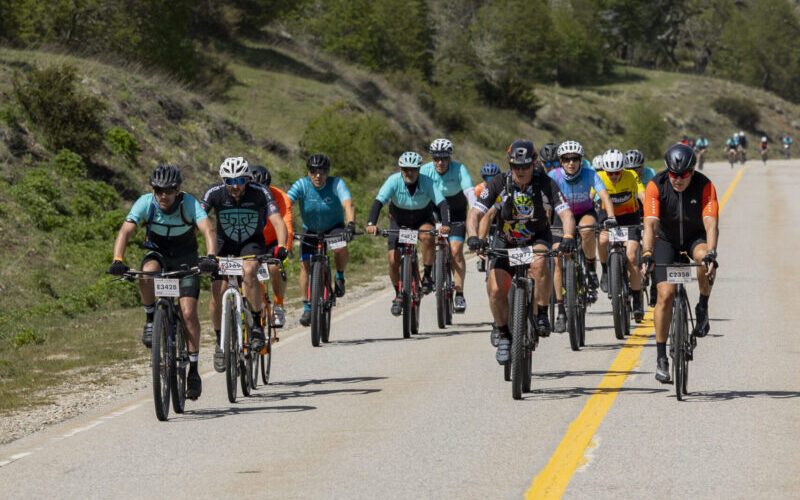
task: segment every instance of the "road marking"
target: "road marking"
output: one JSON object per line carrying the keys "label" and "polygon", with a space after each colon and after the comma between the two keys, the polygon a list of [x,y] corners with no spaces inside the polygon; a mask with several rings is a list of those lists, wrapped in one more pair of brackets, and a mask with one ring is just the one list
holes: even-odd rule
{"label": "road marking", "polygon": [[[545,499],[562,497],[577,468],[586,464],[589,459],[585,456],[593,440],[596,432],[616,398],[620,389],[628,377],[624,372],[630,372],[638,365],[641,352],[654,333],[653,322],[653,311],[649,310],[645,316],[644,323],[636,328],[628,339],[597,387],[598,392],[591,396],[578,416],[570,424],[562,440],[547,464],[533,480],[525,495],[526,499]],[[723,210],[745,171],[744,166],[732,180],[720,201],[720,213]]]}

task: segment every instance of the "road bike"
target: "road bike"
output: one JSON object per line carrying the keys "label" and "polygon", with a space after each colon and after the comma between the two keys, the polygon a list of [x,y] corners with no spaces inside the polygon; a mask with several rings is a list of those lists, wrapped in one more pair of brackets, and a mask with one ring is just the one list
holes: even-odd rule
{"label": "road bike", "polygon": [[530,265],[537,255],[546,257],[555,253],[548,250],[536,250],[531,246],[511,248],[490,248],[485,251],[488,257],[507,257],[510,265],[514,269],[509,292],[509,313],[508,324],[512,336],[511,343],[511,359],[504,366],[504,378],[511,381],[513,399],[518,400],[522,398],[522,394],[531,391],[532,369],[532,354],[538,345],[539,335],[535,319],[536,308],[534,280],[529,276]]}
{"label": "road bike", "polygon": [[[619,226],[608,230],[609,242],[610,247],[607,259],[607,265],[609,280],[608,294],[612,304],[612,313],[614,324],[615,337],[620,340],[624,339],[626,335],[630,335],[632,307],[632,294],[628,277],[628,260],[625,246],[628,239],[628,233],[632,230],[641,229],[641,225],[630,225],[628,226]],[[637,322],[642,320],[637,318]]]}
{"label": "road bike", "polygon": [[[391,235],[398,235],[398,240],[396,248],[400,259],[400,268],[398,286],[398,290],[401,295],[402,307],[402,330],[403,338],[409,338],[413,334],[419,334],[420,307],[422,298],[421,280],[419,272],[417,249],[418,238],[420,233],[427,233],[436,236],[440,235],[437,230],[419,230],[403,228],[389,229],[379,231],[381,235],[387,237]],[[447,253],[449,256],[449,244],[447,244]]]}
{"label": "road bike", "polygon": [[737,160],[739,161],[740,165],[744,165],[746,161],[746,149],[742,146],[741,145],[737,147]]}
{"label": "road bike", "polygon": [[151,375],[155,412],[159,421],[167,421],[171,402],[173,410],[179,414],[184,412],[186,398],[187,376],[189,365],[189,356],[186,338],[186,327],[181,311],[175,300],[180,294],[180,282],[182,278],[199,274],[197,267],[167,272],[147,272],[132,270],[127,271],[120,279],[132,282],[138,279],[152,279],[154,283],[154,291],[157,298],[155,302],[151,351]]}
{"label": "road bike", "polygon": [[580,234],[581,229],[590,228],[597,229],[596,225],[578,226],[575,237],[576,243],[576,250],[568,254],[562,254],[562,264],[563,294],[567,318],[567,330],[569,334],[570,346],[573,351],[577,351],[585,345],[585,319],[586,311],[593,300],[591,295],[597,292],[591,289],[589,284],[588,269],[582,245],[582,240]]}
{"label": "road bike", "polygon": [[727,151],[728,162],[730,163],[731,168],[733,168],[736,162],[737,157],[737,153],[736,149],[731,147]]}

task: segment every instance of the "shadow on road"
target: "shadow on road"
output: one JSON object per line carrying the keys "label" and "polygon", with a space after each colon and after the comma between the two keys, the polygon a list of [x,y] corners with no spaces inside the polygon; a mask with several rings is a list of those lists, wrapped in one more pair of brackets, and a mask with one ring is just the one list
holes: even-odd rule
{"label": "shadow on road", "polygon": [[235,406],[215,408],[207,408],[195,410],[188,410],[182,415],[170,419],[171,422],[187,422],[201,420],[207,420],[235,415],[253,413],[291,413],[311,410],[315,410],[316,406],[296,405],[288,405],[286,406]]}
{"label": "shadow on road", "polygon": [[800,392],[794,391],[703,391],[699,392],[690,392],[686,397],[685,401],[694,402],[712,402],[727,401],[739,399],[761,398],[780,399],[788,399],[800,397]]}
{"label": "shadow on road", "polygon": [[620,343],[596,344],[590,344],[583,347],[582,350],[593,351],[607,351],[614,350],[635,348],[644,347],[655,347],[655,344],[652,342],[642,345],[637,344],[633,345],[624,343],[623,344],[621,340]]}
{"label": "shadow on road", "polygon": [[380,380],[386,379],[388,377],[374,377],[365,376],[361,377],[345,377],[322,379],[311,379],[295,381],[288,381],[270,384],[268,387],[303,387],[311,385],[334,384],[348,384]]}
{"label": "shadow on road", "polygon": [[413,336],[407,339],[401,336],[385,338],[369,338],[345,340],[338,340],[332,341],[327,345],[332,346],[353,346],[378,343],[399,341],[425,340],[429,337],[421,337],[417,335],[411,335]]}
{"label": "shadow on road", "polygon": [[668,389],[658,388],[641,388],[633,387],[605,388],[593,387],[589,388],[583,387],[571,387],[567,388],[559,387],[561,388],[543,389],[533,389],[529,396],[523,399],[532,401],[541,400],[552,400],[569,399],[584,396],[592,396],[598,394],[617,394],[621,393],[632,394],[654,394],[668,391]]}
{"label": "shadow on road", "polygon": [[653,372],[629,371],[589,370],[576,370],[572,371],[563,371],[551,372],[533,373],[533,380],[552,380],[563,379],[569,377],[574,377],[593,376],[598,375],[603,376],[607,375],[620,376],[627,376],[641,374],[649,374]]}
{"label": "shadow on road", "polygon": [[484,333],[488,334],[491,330],[491,328],[461,328],[463,325],[454,325],[458,329],[450,330],[436,330],[428,332],[421,332],[419,334],[422,338],[439,337],[446,337],[450,336],[467,334]]}

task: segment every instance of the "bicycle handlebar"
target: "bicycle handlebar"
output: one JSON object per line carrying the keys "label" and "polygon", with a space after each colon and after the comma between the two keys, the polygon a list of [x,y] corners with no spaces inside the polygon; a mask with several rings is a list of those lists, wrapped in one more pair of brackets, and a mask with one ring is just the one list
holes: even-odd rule
{"label": "bicycle handlebar", "polygon": [[127,271],[117,279],[122,280],[133,281],[138,279],[154,277],[173,278],[181,278],[194,275],[201,274],[201,272],[198,267],[195,266],[191,268],[165,272],[161,271],[143,271],[131,269]]}

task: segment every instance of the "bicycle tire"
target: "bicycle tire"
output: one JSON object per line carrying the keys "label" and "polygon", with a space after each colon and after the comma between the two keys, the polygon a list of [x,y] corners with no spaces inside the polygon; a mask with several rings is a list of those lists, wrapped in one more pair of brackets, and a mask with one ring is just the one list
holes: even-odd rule
{"label": "bicycle tire", "polygon": [[555,325],[557,303],[556,299],[555,286],[554,274],[555,268],[555,257],[551,255],[548,258],[548,268],[550,275],[551,288],[550,292],[549,309],[548,311],[549,321],[552,329]]}
{"label": "bicycle tire", "polygon": [[228,309],[228,319],[227,323],[222,325],[225,339],[223,351],[225,362],[226,387],[229,402],[236,403],[238,388],[237,390],[238,367],[237,358],[238,334],[236,326],[236,309],[230,297],[225,305]]}
{"label": "bicycle tire", "polygon": [[507,362],[503,365],[504,373],[504,379],[507,383],[511,381],[511,361]]}
{"label": "bicycle tire", "polygon": [[253,353],[248,348],[248,352],[244,353],[244,357],[239,362],[240,382],[243,396],[248,397],[251,395],[252,381],[251,381]]}
{"label": "bicycle tire", "polygon": [[682,401],[686,393],[688,364],[686,358],[686,345],[688,341],[688,331],[685,300],[680,291],[676,295],[673,311],[674,339],[673,347],[675,355],[673,365],[674,381],[676,396],[678,401]]}
{"label": "bicycle tire", "polygon": [[175,335],[174,364],[173,373],[171,377],[171,394],[172,406],[175,413],[180,414],[184,412],[186,396],[187,382],[187,374],[189,362],[188,353],[185,335],[185,328],[182,320],[175,321]]}
{"label": "bicycle tire", "polygon": [[567,330],[569,335],[570,345],[573,351],[580,351],[580,332],[578,328],[578,306],[577,301],[576,278],[575,261],[571,258],[565,258],[563,262],[562,271],[563,280],[565,305],[567,320]]}
{"label": "bicycle tire", "polygon": [[435,291],[437,314],[437,323],[439,328],[442,329],[446,328],[447,320],[446,288],[445,277],[444,257],[443,250],[437,248],[434,265]]}
{"label": "bicycle tire", "polygon": [[273,328],[270,322],[268,325],[268,330],[265,343],[265,353],[260,355],[259,364],[261,376],[261,379],[264,385],[267,385],[269,382],[272,358],[272,340]]}
{"label": "bicycle tire", "polygon": [[625,336],[624,316],[625,312],[623,285],[622,266],[624,257],[619,251],[612,251],[608,258],[609,288],[609,292],[611,296],[613,322],[614,324],[614,333],[617,340],[624,340]]}
{"label": "bicycle tire", "polygon": [[414,278],[412,282],[412,309],[411,334],[416,336],[419,332],[420,313],[421,299],[421,294],[419,276],[418,270],[414,275]]}
{"label": "bicycle tire", "polygon": [[523,288],[517,287],[513,287],[512,316],[512,334],[511,357],[511,377],[512,395],[513,399],[518,400],[522,398],[525,372],[525,338],[527,330],[528,321],[526,292]]}
{"label": "bicycle tire", "polygon": [[155,411],[158,421],[166,421],[169,413],[170,399],[170,368],[168,343],[169,327],[169,316],[168,309],[162,302],[156,305],[154,317],[151,350],[151,361],[152,383]]}
{"label": "bicycle tire", "polygon": [[586,310],[588,309],[589,301],[588,293],[589,287],[586,269],[585,256],[581,247],[578,251],[578,259],[576,265],[576,282],[579,288],[576,288],[576,296],[577,312],[576,317],[577,321],[576,328],[578,332],[578,343],[579,347],[585,347],[586,323]]}
{"label": "bicycle tire", "polygon": [[324,273],[323,285],[324,283],[323,309],[322,326],[320,338],[323,343],[329,343],[330,341],[331,318],[332,312],[332,297],[334,297],[334,292],[330,285],[330,272],[327,266],[323,268]]}
{"label": "bicycle tire", "polygon": [[322,262],[313,262],[311,270],[311,342],[313,347],[319,347],[320,343],[322,326],[324,321],[322,307],[323,309],[323,297],[324,291],[323,289]]}
{"label": "bicycle tire", "polygon": [[411,260],[410,256],[403,256],[401,263],[401,277],[403,285],[402,294],[402,330],[403,338],[410,338],[411,334],[412,313],[411,309],[412,307],[411,284],[412,277]]}
{"label": "bicycle tire", "polygon": [[452,269],[449,262],[449,257],[445,259],[445,279],[446,287],[445,285],[446,294],[445,292],[446,302],[446,316],[445,321],[446,325],[452,325],[453,323],[455,290],[452,277]]}

